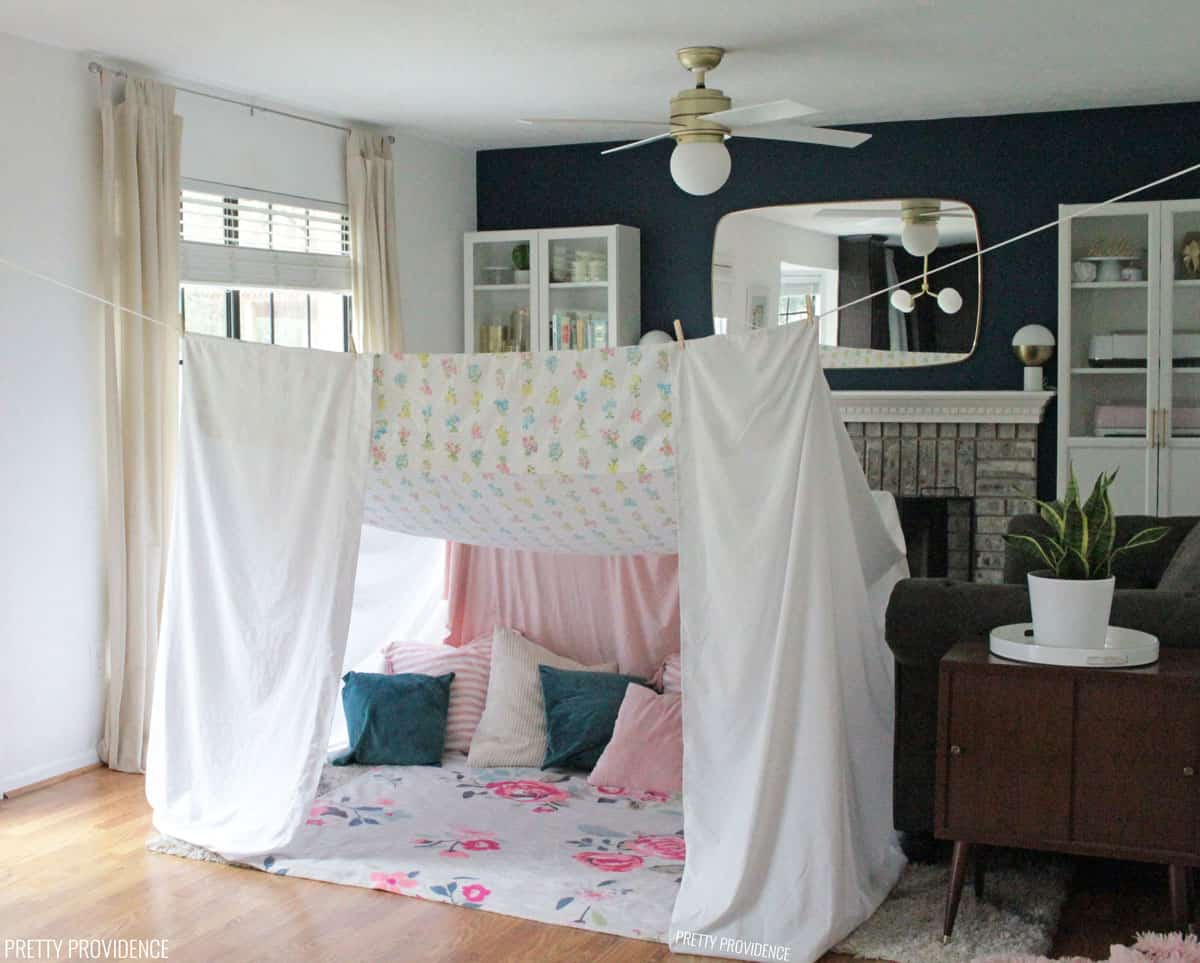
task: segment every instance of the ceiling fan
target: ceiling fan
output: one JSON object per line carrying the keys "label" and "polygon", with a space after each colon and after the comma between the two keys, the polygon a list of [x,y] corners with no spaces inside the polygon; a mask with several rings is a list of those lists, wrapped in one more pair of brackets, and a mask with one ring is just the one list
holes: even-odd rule
{"label": "ceiling fan", "polygon": [[941,218],[950,217],[974,218],[974,211],[966,205],[943,207],[941,200],[934,198],[911,198],[900,200],[898,209],[840,208],[823,209],[817,212],[817,218],[848,219],[856,221],[881,220],[894,221],[898,216],[902,223],[901,243],[905,250],[917,258],[927,256],[937,248],[939,239],[937,224]]}
{"label": "ceiling fan", "polygon": [[[850,148],[869,140],[870,134],[827,128],[798,125],[776,128],[769,126],[815,113],[817,109],[788,100],[779,100],[746,107],[732,108],[732,100],[720,90],[706,87],[706,74],[721,63],[726,49],[715,46],[689,46],[676,51],[680,64],[696,77],[695,86],[680,92],[670,100],[669,129],[649,137],[603,151],[609,154],[638,147],[671,137],[677,142],[670,161],[671,176],[681,189],[695,195],[712,194],[726,182],[731,168],[730,156],[724,142],[727,137],[745,134],[756,137]],[[543,118],[521,120],[530,125],[572,124],[615,125],[653,123]]]}

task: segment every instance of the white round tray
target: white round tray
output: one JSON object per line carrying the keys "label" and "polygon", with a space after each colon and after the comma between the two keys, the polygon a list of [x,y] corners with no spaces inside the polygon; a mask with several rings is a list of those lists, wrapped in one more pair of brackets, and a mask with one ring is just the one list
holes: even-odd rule
{"label": "white round tray", "polygon": [[1032,623],[1020,623],[997,627],[990,633],[990,650],[992,654],[1012,660],[1042,664],[1081,667],[1112,668],[1139,666],[1158,661],[1159,643],[1157,637],[1141,631],[1117,627],[1108,627],[1104,648],[1079,648],[1039,644],[1033,634]]}

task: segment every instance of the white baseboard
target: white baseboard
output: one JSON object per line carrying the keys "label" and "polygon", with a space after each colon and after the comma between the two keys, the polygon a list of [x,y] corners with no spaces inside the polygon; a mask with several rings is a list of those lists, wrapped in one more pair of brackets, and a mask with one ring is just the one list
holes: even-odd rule
{"label": "white baseboard", "polygon": [[99,762],[99,758],[94,748],[47,763],[45,763],[10,774],[0,772],[0,797],[8,793]]}

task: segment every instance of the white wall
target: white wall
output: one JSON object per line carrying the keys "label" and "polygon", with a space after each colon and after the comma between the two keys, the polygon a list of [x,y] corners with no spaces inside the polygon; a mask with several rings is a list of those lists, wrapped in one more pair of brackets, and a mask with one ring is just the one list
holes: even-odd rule
{"label": "white wall", "polygon": [[475,152],[397,133],[394,147],[400,259],[401,306],[407,351],[464,352],[463,259],[463,234],[476,228]]}
{"label": "white wall", "polygon": [[176,98],[176,109],[184,121],[181,164],[181,176],[344,204],[346,200],[344,154],[346,134],[339,130],[249,109],[180,91]]}
{"label": "white wall", "polygon": [[[94,762],[101,725],[101,663],[104,614],[102,556],[100,313],[91,302],[0,266],[0,671],[0,792]],[[0,226],[0,255],[91,291],[100,285],[97,256],[98,130],[95,81],[81,56],[0,34],[0,154],[4,171]]]}
{"label": "white wall", "polygon": [[747,289],[752,286],[763,286],[768,290],[769,324],[775,324],[774,308],[778,305],[780,282],[780,264],[787,263],[836,272],[838,268],[838,238],[751,214],[735,214],[724,217],[719,223],[714,245],[714,262],[731,266],[726,275],[731,286],[724,300],[728,310],[728,332],[746,330]]}

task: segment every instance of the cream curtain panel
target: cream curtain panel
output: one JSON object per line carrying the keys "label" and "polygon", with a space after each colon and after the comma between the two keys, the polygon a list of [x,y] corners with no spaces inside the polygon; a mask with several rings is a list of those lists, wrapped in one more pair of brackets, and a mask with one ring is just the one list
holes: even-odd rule
{"label": "cream curtain panel", "polygon": [[352,335],[357,351],[388,354],[403,350],[399,289],[394,175],[391,145],[386,136],[353,129],[348,136],[346,163],[352,273]]}
{"label": "cream curtain panel", "polygon": [[108,619],[106,645],[106,688],[104,730],[98,754],[111,768],[134,772],[144,770],[165,573],[177,439],[180,335],[179,302],[179,223],[181,118],[174,114],[175,89],[148,80],[129,78],[122,103],[114,105],[108,74],[101,75],[102,183],[102,252],[107,300],[165,324],[157,324],[123,311],[107,308],[104,345],[106,426]]}

